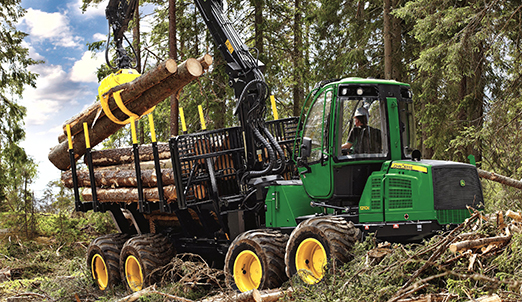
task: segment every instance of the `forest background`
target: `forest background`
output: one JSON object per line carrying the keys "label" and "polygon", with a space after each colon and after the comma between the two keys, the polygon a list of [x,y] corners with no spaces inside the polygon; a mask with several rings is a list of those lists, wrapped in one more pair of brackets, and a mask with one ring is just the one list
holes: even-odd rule
{"label": "forest background", "polygon": [[[522,28],[522,1],[443,1],[420,0],[350,1],[331,0],[311,1],[231,0],[226,2],[229,17],[245,42],[266,66],[265,77],[276,98],[279,115],[283,117],[299,115],[306,96],[317,82],[329,79],[351,77],[394,79],[412,85],[416,114],[417,148],[421,150],[424,158],[429,158],[468,162],[468,155],[474,155],[480,168],[518,179],[522,179],[522,60],[521,56]],[[24,13],[19,0],[0,0],[2,6],[0,36],[0,212],[4,212],[1,227],[17,227],[29,235],[43,233],[43,213],[53,213],[59,215],[52,222],[56,234],[68,230],[64,223],[73,218],[73,200],[71,192],[64,188],[58,180],[50,182],[43,197],[36,199],[28,186],[36,176],[37,166],[20,145],[24,137],[23,121],[26,110],[15,101],[27,85],[35,85],[36,74],[28,72],[26,67],[40,63],[30,58],[22,43],[25,34],[15,29],[16,22]],[[129,27],[137,54],[138,70],[144,72],[170,57],[179,62],[209,52],[214,58],[213,69],[198,81],[186,87],[181,94],[161,103],[154,112],[156,131],[161,142],[179,133],[178,108],[184,107],[189,133],[201,131],[196,107],[202,104],[208,130],[235,125],[233,92],[228,86],[223,61],[192,1],[141,1],[155,6],[151,21],[143,31],[139,12]],[[522,209],[521,192],[484,181],[486,209]],[[103,143],[106,149],[130,144],[129,128],[125,128]],[[148,124],[144,122],[140,126],[142,143],[149,143]],[[104,40],[90,43],[90,50],[104,51]],[[111,71],[101,65],[98,74],[99,81]],[[97,6],[100,0],[84,0],[84,9],[91,5]],[[100,219],[88,216],[88,222]]]}

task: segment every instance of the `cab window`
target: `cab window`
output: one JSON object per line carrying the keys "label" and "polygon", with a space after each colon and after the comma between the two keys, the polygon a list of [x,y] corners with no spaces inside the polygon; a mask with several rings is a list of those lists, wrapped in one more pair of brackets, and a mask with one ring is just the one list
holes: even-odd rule
{"label": "cab window", "polygon": [[385,102],[380,101],[378,97],[346,97],[340,99],[339,115],[341,135],[338,138],[338,158],[343,159],[370,158],[380,158],[388,156],[387,131],[385,113]]}
{"label": "cab window", "polygon": [[303,136],[312,139],[312,147],[311,154],[308,160],[311,163],[319,161],[323,155],[327,153],[328,122],[330,114],[331,103],[333,96],[333,90],[328,90],[319,94],[312,106],[309,110],[304,128]]}

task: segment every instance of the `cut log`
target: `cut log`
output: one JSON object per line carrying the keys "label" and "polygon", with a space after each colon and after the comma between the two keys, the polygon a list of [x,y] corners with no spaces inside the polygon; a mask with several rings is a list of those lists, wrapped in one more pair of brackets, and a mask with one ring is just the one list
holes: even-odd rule
{"label": "cut log", "polygon": [[517,221],[522,222],[522,215],[520,213],[509,210],[506,212],[506,216],[511,218]]}
{"label": "cut log", "polygon": [[495,244],[501,245],[506,243],[510,240],[511,236],[495,236],[497,237],[479,238],[481,239],[468,240],[451,244],[449,248],[451,252],[455,253],[464,250],[479,248],[486,245]]}
{"label": "cut log", "polygon": [[[120,170],[118,171],[127,170],[135,170],[135,166],[133,162],[128,164],[124,164],[111,166],[94,166],[94,168],[95,172],[99,171],[112,170]],[[155,168],[155,163],[152,161],[148,161],[144,162],[140,162],[140,166],[141,170],[154,170]],[[169,158],[164,160],[160,160],[160,168],[163,169],[171,169],[172,167],[172,162]]]}
{"label": "cut log", "polygon": [[[144,91],[138,91],[131,89],[126,89],[121,93],[122,101],[127,104],[127,108],[132,112],[136,114],[141,115],[151,108],[159,103],[169,96],[174,94],[195,79],[202,75],[203,70],[200,62],[195,59],[189,59],[178,66],[178,71],[161,82]],[[99,117],[90,131],[90,137],[91,147],[93,147],[124,126],[113,122],[106,116],[104,115]],[[70,168],[68,145],[67,141],[64,141],[53,148],[48,155],[49,160],[60,170],[66,170]],[[76,160],[85,154],[86,148],[83,132],[79,132],[73,139],[73,148]],[[129,117],[124,113],[118,109],[112,112],[116,118],[123,120]],[[111,95],[109,104],[114,102]]]}
{"label": "cut log", "polygon": [[522,181],[517,180],[509,177],[486,171],[481,169],[477,169],[479,177],[490,180],[512,187],[520,189],[522,189]]}
{"label": "cut log", "polygon": [[[125,202],[129,203],[138,201],[138,192],[137,188],[118,188],[110,189],[96,188],[97,197],[99,202]],[[146,201],[155,202],[159,201],[158,191],[157,188],[143,188],[144,198]],[[176,191],[174,185],[163,186],[164,192],[164,197],[165,201],[176,201]],[[92,192],[91,188],[84,188],[82,192],[82,196],[85,201],[92,201]]]}
{"label": "cut log", "polygon": [[[135,170],[104,170],[100,171],[95,171],[94,175],[97,187],[109,187],[113,188],[122,187],[137,187],[137,183]],[[141,170],[142,187],[157,187],[157,178],[155,170]],[[78,187],[90,187],[91,184],[88,170],[85,169],[77,171],[78,181]],[[175,181],[171,169],[162,169],[162,185],[173,185]],[[70,170],[62,173],[61,178],[63,184],[69,188],[73,188],[72,172]]]}
{"label": "cut log", "polygon": [[259,290],[255,289],[249,291],[232,295],[222,295],[213,297],[206,299],[200,301],[202,302],[259,302],[263,301],[260,294]]}
{"label": "cut log", "polygon": [[156,290],[155,285],[154,285],[133,293],[129,295],[118,300],[116,301],[119,302],[132,302],[137,300],[144,296],[149,295],[155,291]]}
{"label": "cut log", "polygon": [[203,69],[206,70],[212,65],[213,61],[212,55],[206,54],[197,59],[201,64]]}
{"label": "cut log", "polygon": [[[93,166],[102,166],[119,165],[134,162],[133,147],[123,147],[121,148],[109,149],[97,151],[93,151],[91,154],[92,156]],[[142,145],[138,147],[140,157],[140,161],[150,161],[154,160],[153,153],[151,145]],[[159,159],[161,160],[170,158],[170,151],[168,143],[158,143],[158,151]]]}
{"label": "cut log", "polygon": [[502,299],[496,294],[492,294],[494,295],[490,295],[481,297],[471,300],[467,301],[470,302],[502,302]]}
{"label": "cut log", "polygon": [[[168,77],[177,72],[178,67],[176,62],[172,59],[168,59],[133,81],[111,88],[111,92],[117,91],[123,89],[135,92],[144,91],[150,88],[164,80]],[[58,139],[60,143],[66,140],[66,126],[68,123],[71,127],[71,133],[73,136],[83,131],[83,123],[86,122],[91,126],[98,112],[102,110],[100,103],[96,102],[83,111],[64,122],[63,127],[64,134],[60,135]],[[129,94],[127,102],[123,101],[126,104],[137,97],[136,95]],[[109,105],[111,110],[113,111],[118,108],[114,102],[110,102]]]}
{"label": "cut log", "polygon": [[267,302],[273,302],[278,301],[280,298],[284,297],[285,293],[290,295],[293,291],[292,287],[285,290],[279,289],[266,290],[260,291],[260,295],[261,299],[260,301]]}

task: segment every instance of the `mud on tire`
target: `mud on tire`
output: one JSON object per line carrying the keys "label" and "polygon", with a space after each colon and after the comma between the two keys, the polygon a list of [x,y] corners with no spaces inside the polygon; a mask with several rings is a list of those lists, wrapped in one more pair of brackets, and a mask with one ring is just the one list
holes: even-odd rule
{"label": "mud on tire", "polygon": [[[297,273],[298,269],[296,263],[296,254],[300,245],[307,239],[314,240],[315,244],[323,249],[326,254],[326,262],[327,268],[331,268],[335,270],[338,265],[350,261],[353,257],[350,251],[360,236],[360,231],[351,223],[342,218],[333,216],[323,216],[309,219],[299,224],[291,234],[286,247],[285,259],[286,271],[287,276],[291,277]],[[309,265],[317,267],[322,265],[315,263]],[[314,282],[307,282],[312,283],[320,281],[322,275]],[[310,259],[311,263],[315,259]]]}
{"label": "mud on tire", "polygon": [[[252,230],[244,233],[239,236],[234,240],[229,248],[225,258],[225,273],[227,280],[227,284],[236,290],[245,291],[253,289],[258,282],[257,289],[277,288],[287,279],[284,273],[284,253],[288,235],[282,233],[274,230]],[[254,282],[247,281],[249,274],[239,266],[233,267],[241,262],[241,258],[237,264],[236,261],[238,256],[246,250],[248,254],[257,256],[261,270],[256,276]],[[243,272],[238,276],[234,276],[234,270]],[[239,287],[237,281],[240,277],[239,282]]]}
{"label": "mud on tire", "polygon": [[118,234],[111,234],[102,236],[94,239],[88,247],[86,260],[92,276],[101,290],[105,290],[120,282],[119,260],[122,247],[129,237],[127,234],[120,233]]}
{"label": "mud on tire", "polygon": [[119,266],[121,278],[124,282],[127,288],[131,291],[138,291],[156,282],[150,276],[152,271],[169,263],[176,253],[175,249],[169,239],[165,236],[161,234],[144,234],[129,239],[124,245],[121,252],[119,260]]}

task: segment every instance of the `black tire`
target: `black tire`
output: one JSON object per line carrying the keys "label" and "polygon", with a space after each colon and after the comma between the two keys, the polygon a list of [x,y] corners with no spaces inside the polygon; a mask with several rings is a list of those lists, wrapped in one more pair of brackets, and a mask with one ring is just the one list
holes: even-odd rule
{"label": "black tire", "polygon": [[[227,279],[227,283],[235,290],[244,292],[255,288],[260,289],[277,288],[287,279],[284,273],[284,253],[288,235],[282,233],[274,230],[252,230],[242,234],[235,239],[229,248],[225,258],[225,274]],[[253,264],[246,268],[245,265],[249,259],[253,260],[260,269],[260,272],[253,269]]]}
{"label": "black tire", "polygon": [[[360,236],[360,231],[354,226],[352,222],[348,222],[342,218],[334,216],[324,216],[309,219],[299,224],[291,234],[286,247],[285,259],[286,271],[287,276],[291,277],[300,271],[299,274],[302,280],[307,283],[312,284],[319,282],[323,277],[326,269],[331,268],[335,271],[336,267],[340,264],[350,261],[353,257],[350,251]],[[295,257],[300,247],[299,254],[299,259]]]}
{"label": "black tire", "polygon": [[120,282],[119,260],[122,247],[129,237],[127,234],[120,233],[118,234],[111,234],[99,237],[93,240],[89,246],[87,252],[87,256],[86,260],[92,276],[100,290],[104,291]]}
{"label": "black tire", "polygon": [[152,284],[156,281],[151,278],[152,271],[169,263],[176,253],[175,249],[169,239],[165,236],[161,234],[144,234],[132,238],[126,242],[122,249],[119,261],[119,266],[121,277],[127,288],[131,291],[138,291]]}

